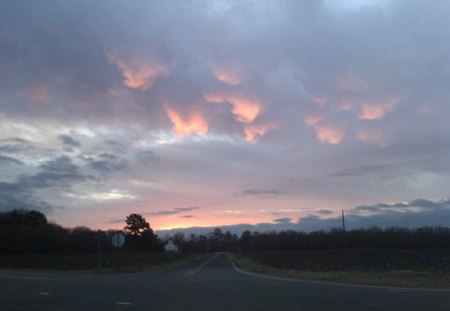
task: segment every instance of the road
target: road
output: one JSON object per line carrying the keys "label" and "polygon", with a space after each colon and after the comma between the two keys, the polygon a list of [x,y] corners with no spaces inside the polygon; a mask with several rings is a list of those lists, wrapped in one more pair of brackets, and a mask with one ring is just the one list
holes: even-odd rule
{"label": "road", "polygon": [[225,253],[218,253],[190,260],[177,265],[139,273],[83,275],[31,273],[0,271],[0,310],[166,310],[450,310],[450,290],[429,290],[335,284],[323,282],[314,282],[296,279],[288,279],[257,275],[241,270],[234,265]]}

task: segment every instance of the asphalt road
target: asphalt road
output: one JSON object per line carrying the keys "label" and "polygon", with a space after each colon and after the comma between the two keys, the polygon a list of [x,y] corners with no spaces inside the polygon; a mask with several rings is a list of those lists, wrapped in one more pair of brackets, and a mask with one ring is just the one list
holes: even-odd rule
{"label": "asphalt road", "polygon": [[450,290],[429,290],[347,285],[322,282],[313,282],[296,279],[288,279],[255,275],[235,267],[226,254],[219,253],[187,261],[178,265],[145,272],[122,274],[79,275],[28,273],[0,271],[0,310],[190,310],[450,310]]}

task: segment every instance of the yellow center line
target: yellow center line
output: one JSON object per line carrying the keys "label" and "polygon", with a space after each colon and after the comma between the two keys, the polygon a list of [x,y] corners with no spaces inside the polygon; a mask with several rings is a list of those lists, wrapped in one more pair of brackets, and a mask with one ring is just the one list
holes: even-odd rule
{"label": "yellow center line", "polygon": [[192,269],[185,273],[185,276],[192,276],[202,270],[216,255],[215,253],[215,255],[209,258],[209,259],[198,266]]}

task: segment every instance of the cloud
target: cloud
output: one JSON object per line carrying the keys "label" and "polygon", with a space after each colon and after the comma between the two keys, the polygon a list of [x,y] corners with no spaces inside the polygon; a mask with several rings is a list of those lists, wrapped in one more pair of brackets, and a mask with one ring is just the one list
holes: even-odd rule
{"label": "cloud", "polygon": [[0,139],[0,152],[9,153],[13,154],[14,153],[18,153],[33,149],[33,148],[29,143],[27,140],[20,138],[15,137],[13,138]]}
{"label": "cloud", "polygon": [[178,216],[178,218],[185,218],[186,219],[193,218],[196,216],[192,215],[180,215],[182,216]]}
{"label": "cloud", "polygon": [[73,183],[85,181],[93,179],[93,177],[88,175],[84,175],[78,166],[74,164],[71,158],[67,156],[59,156],[40,165],[40,171],[33,175],[23,175],[18,178],[18,183],[23,187],[32,189],[36,188],[57,187],[70,188]]}
{"label": "cloud", "polygon": [[234,94],[228,94],[224,95],[218,94],[212,94],[204,93],[204,98],[207,102],[220,104],[221,103],[229,103],[232,107],[231,112],[236,120],[243,123],[250,123],[256,119],[256,117],[262,113],[262,107],[260,101],[257,99],[246,96]]}
{"label": "cloud", "polygon": [[208,130],[208,122],[200,111],[188,111],[187,115],[183,116],[177,111],[173,108],[166,104],[165,109],[166,113],[173,125],[172,131],[175,136],[181,137],[194,134],[206,134]]}
{"label": "cloud", "polygon": [[241,82],[243,78],[243,74],[241,69],[236,65],[229,65],[225,66],[221,65],[214,65],[213,68],[213,72],[217,80],[221,81],[222,82],[233,86],[237,85]]}
{"label": "cloud", "polygon": [[393,98],[394,99],[389,99],[383,102],[363,102],[361,105],[361,110],[358,117],[362,120],[378,120],[383,118],[388,112],[392,111],[394,107],[399,101],[399,99]]}
{"label": "cloud", "polygon": [[112,53],[108,53],[107,57],[110,62],[118,67],[123,76],[123,84],[127,87],[133,89],[138,89],[144,91],[150,89],[157,78],[168,74],[169,72],[168,68],[162,64],[146,59],[136,57],[132,57],[129,59],[122,58]]}
{"label": "cloud", "polygon": [[258,125],[250,124],[252,125],[248,125],[244,128],[245,138],[246,140],[251,143],[255,143],[258,139],[264,135],[269,131],[276,128],[276,125],[272,124],[264,124]]}
{"label": "cloud", "polygon": [[360,176],[365,174],[382,170],[386,169],[390,167],[389,165],[366,165],[362,166],[359,166],[345,169],[339,170],[335,172],[328,176],[335,177],[345,177]]}
{"label": "cloud", "polygon": [[438,210],[448,208],[450,208],[450,199],[445,199],[437,201],[428,200],[424,199],[418,199],[408,202],[386,203],[380,203],[373,205],[357,206],[352,210],[359,211],[382,212],[382,213],[394,210],[402,209],[419,208],[426,210]]}
{"label": "cloud", "polygon": [[240,194],[244,196],[251,195],[251,196],[260,195],[281,195],[285,193],[281,191],[274,189],[266,189],[252,188],[254,189],[249,189],[243,190]]}
{"label": "cloud", "polygon": [[85,156],[81,157],[88,162],[88,166],[95,170],[106,173],[109,172],[113,172],[126,169],[128,166],[127,160],[110,153],[102,153],[92,156]]}
{"label": "cloud", "polygon": [[170,215],[177,214],[181,213],[196,210],[200,208],[196,206],[191,206],[193,207],[186,207],[176,208],[168,210],[162,210],[154,212],[150,212],[144,213],[147,215],[157,216],[164,215]]}
{"label": "cloud", "polygon": [[65,134],[61,134],[63,135],[59,135],[58,137],[62,142],[65,146],[66,145],[73,147],[80,147],[81,145],[81,143],[69,135]]}
{"label": "cloud", "polygon": [[12,157],[6,156],[0,154],[0,164],[7,164],[22,165],[23,163],[23,162],[19,160]]}
{"label": "cloud", "polygon": [[327,215],[334,214],[334,211],[333,210],[325,209],[319,209],[315,212],[322,215]]}
{"label": "cloud", "polygon": [[278,223],[290,223],[293,219],[290,217],[284,217],[280,218],[277,218],[272,220],[273,222]]}

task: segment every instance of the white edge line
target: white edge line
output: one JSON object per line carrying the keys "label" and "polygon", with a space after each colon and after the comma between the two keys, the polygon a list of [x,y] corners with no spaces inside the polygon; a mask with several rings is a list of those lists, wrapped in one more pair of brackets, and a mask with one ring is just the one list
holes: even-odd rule
{"label": "white edge line", "polygon": [[360,284],[342,283],[322,281],[309,280],[303,279],[287,278],[274,276],[263,275],[242,270],[238,268],[228,254],[226,254],[232,265],[235,270],[240,273],[251,276],[256,277],[268,279],[285,281],[310,284],[325,285],[348,287],[372,288],[377,289],[384,289],[394,291],[421,291],[444,292],[450,292],[450,289],[426,288],[416,288],[398,287],[390,286],[370,285]]}
{"label": "white edge line", "polygon": [[116,302],[116,304],[123,305],[132,305],[132,303],[128,302],[124,302],[118,301],[120,302]]}

